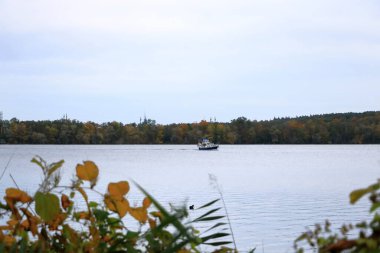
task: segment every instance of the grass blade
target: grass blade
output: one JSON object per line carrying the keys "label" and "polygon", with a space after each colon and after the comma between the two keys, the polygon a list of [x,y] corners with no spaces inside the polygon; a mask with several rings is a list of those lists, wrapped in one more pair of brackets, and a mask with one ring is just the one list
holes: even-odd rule
{"label": "grass blade", "polygon": [[217,211],[221,209],[222,208],[218,208],[211,210],[204,214],[192,221],[195,222],[196,222],[201,219]]}
{"label": "grass blade", "polygon": [[207,207],[215,203],[221,199],[216,199],[198,208],[196,208],[197,210],[200,209]]}

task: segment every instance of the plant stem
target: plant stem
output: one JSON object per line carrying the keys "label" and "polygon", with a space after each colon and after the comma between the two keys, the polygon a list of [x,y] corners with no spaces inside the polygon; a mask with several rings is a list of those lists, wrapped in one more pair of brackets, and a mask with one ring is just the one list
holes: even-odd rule
{"label": "plant stem", "polygon": [[233,241],[235,249],[236,252],[237,250],[237,248],[235,239],[231,224],[231,223],[228,212],[224,199],[223,195],[218,184],[217,183],[217,188],[222,200],[223,205],[226,213],[226,215],[228,222],[231,233],[231,234]]}

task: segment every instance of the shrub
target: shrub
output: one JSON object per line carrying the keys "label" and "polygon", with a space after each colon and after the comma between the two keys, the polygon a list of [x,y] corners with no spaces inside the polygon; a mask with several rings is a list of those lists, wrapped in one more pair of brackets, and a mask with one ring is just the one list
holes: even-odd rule
{"label": "shrub", "polygon": [[[202,215],[190,221],[186,207],[173,208],[170,212],[140,186],[136,184],[145,196],[140,206],[131,206],[127,198],[130,186],[128,181],[113,182],[109,183],[106,194],[99,193],[95,188],[98,179],[99,169],[93,161],[86,161],[76,166],[76,175],[70,186],[64,186],[60,184],[60,171],[64,161],[48,164],[41,158],[37,156],[31,160],[43,170],[43,180],[37,190],[32,196],[18,188],[7,188],[4,197],[5,203],[0,202],[1,219],[6,221],[6,225],[0,226],[0,252],[114,252],[200,252],[199,245],[206,245],[212,252],[237,252],[237,250],[226,247],[231,241],[223,238],[230,238],[230,233],[225,233],[228,223],[223,222],[224,216],[214,214],[222,208],[214,207],[218,199],[212,201],[198,208],[204,211]],[[139,224],[139,228],[135,231],[130,230],[124,220],[125,215],[129,215]],[[194,229],[195,224],[208,221],[217,222],[203,232]],[[91,201],[88,196],[89,191],[99,194],[103,200],[101,203]],[[84,205],[76,205],[79,196],[84,199]]]}

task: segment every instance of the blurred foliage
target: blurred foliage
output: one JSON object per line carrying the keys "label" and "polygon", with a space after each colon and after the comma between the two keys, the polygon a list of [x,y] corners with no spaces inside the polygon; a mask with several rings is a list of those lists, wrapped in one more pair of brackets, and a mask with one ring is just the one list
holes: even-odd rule
{"label": "blurred foliage", "polygon": [[330,253],[346,252],[357,253],[376,253],[380,252],[380,215],[378,212],[380,205],[380,179],[379,181],[365,188],[355,190],[350,193],[350,203],[354,204],[365,196],[368,196],[371,204],[369,212],[373,214],[372,220],[368,222],[364,221],[357,224],[347,224],[342,226],[338,232],[333,232],[330,222],[326,220],[325,224],[316,224],[313,230],[307,231],[299,236],[295,241],[295,248],[297,253],[309,252]]}
{"label": "blurred foliage", "polygon": [[[5,224],[0,225],[0,252],[152,252],[176,252],[180,253],[193,252],[201,252],[200,246],[207,247],[208,252],[237,252],[237,250],[225,246],[233,243],[224,216],[216,213],[221,207],[215,207],[218,203],[218,198],[196,209],[203,214],[198,217],[190,219],[189,214],[186,207],[173,207],[169,211],[144,189],[136,184],[145,196],[140,206],[132,206],[127,199],[130,188],[129,181],[109,182],[106,193],[102,194],[95,189],[99,174],[99,169],[93,161],[86,161],[76,166],[76,175],[69,186],[60,185],[60,173],[64,160],[49,165],[40,157],[36,156],[32,161],[42,169],[43,179],[36,192],[32,195],[18,188],[7,188],[5,192],[4,203],[0,201],[0,218]],[[123,218],[128,215],[135,221],[136,229],[132,230]],[[95,192],[102,201],[92,201],[89,197],[89,192]],[[199,231],[194,227],[199,223],[203,223],[204,231]]]}
{"label": "blurred foliage", "polygon": [[277,118],[267,121],[250,120],[244,117],[237,118],[228,123],[217,122],[216,120],[204,121],[197,123],[188,123],[161,125],[150,119],[145,119],[138,123],[125,124],[118,122],[111,122],[100,124],[92,122],[81,122],[65,118],[61,120],[49,121],[20,121],[15,118],[1,122],[0,143],[17,144],[25,143],[32,144],[193,144],[197,143],[200,137],[209,137],[213,142],[225,144],[347,144],[364,143],[369,144],[380,143],[380,112],[365,112],[363,113],[347,113],[318,115],[293,118]]}

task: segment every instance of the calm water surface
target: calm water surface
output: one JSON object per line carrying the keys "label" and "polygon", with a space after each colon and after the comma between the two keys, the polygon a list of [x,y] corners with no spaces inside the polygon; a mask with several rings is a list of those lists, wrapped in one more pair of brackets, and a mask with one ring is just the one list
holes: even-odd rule
{"label": "calm water surface", "polygon": [[[258,145],[236,146],[222,145],[218,151],[198,151],[194,145],[112,145],[108,146],[86,145],[49,146],[41,145],[1,145],[0,150],[0,174],[10,159],[9,166],[0,182],[0,191],[2,195],[6,187],[14,186],[9,174],[13,176],[20,187],[32,192],[36,189],[41,178],[39,168],[29,162],[34,155],[39,155],[49,162],[65,159],[63,174],[63,181],[68,183],[74,173],[76,164],[85,160],[94,160],[100,168],[100,179],[97,186],[98,191],[105,192],[107,182],[133,179],[143,186],[164,204],[192,204],[199,206],[218,197],[218,193],[209,183],[209,172],[217,177],[224,195],[238,247],[242,252],[257,246],[257,252],[293,252],[292,242],[305,228],[329,218],[335,226],[347,222],[354,222],[368,218],[367,214],[368,206],[366,201],[360,201],[358,205],[348,206],[348,194],[353,189],[363,187],[373,183],[380,175],[380,145]],[[143,197],[133,186],[128,198],[138,204]],[[195,217],[199,213],[190,213]]]}

